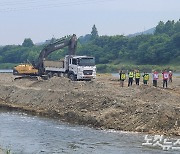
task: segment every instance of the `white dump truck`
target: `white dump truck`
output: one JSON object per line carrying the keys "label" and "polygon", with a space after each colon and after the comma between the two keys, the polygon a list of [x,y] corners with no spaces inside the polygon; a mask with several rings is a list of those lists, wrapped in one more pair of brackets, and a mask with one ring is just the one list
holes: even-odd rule
{"label": "white dump truck", "polygon": [[95,59],[94,57],[86,56],[69,55],[65,56],[64,60],[56,61],[43,60],[43,67],[46,75],[47,73],[48,77],[57,76],[66,76],[72,80],[74,81],[77,80],[88,80],[95,79],[96,75],[96,70]]}

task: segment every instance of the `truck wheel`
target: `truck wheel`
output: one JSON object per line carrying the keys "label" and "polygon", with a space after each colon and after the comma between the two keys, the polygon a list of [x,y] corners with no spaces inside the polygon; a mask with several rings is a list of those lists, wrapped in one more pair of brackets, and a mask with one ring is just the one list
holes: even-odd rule
{"label": "truck wheel", "polygon": [[49,79],[50,78],[53,76],[51,72],[50,72],[47,74]]}
{"label": "truck wheel", "polygon": [[61,73],[58,73],[58,77],[61,77]]}
{"label": "truck wheel", "polygon": [[58,73],[55,73],[52,75],[58,77]]}
{"label": "truck wheel", "polygon": [[71,74],[69,75],[69,79],[71,79],[73,81],[77,80],[76,79],[74,75],[75,74]]}
{"label": "truck wheel", "polygon": [[44,75],[40,77],[44,80],[48,80],[49,79],[48,75]]}

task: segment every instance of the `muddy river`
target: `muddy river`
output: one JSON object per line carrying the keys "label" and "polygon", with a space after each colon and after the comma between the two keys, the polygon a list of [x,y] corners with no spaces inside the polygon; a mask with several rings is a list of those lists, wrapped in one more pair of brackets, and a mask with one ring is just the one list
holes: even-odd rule
{"label": "muddy river", "polygon": [[71,125],[66,123],[63,123],[57,120],[28,115],[23,113],[0,111],[0,146],[4,149],[8,149],[14,154],[38,154],[40,153],[44,154],[57,153],[64,153],[87,154],[91,153],[96,154],[112,154],[131,153],[135,154],[146,153],[166,153],[164,154],[173,153],[179,153],[179,150],[172,150],[164,151],[161,147],[145,146],[141,144],[146,142],[144,138],[145,134],[127,132],[98,130],[82,126]]}

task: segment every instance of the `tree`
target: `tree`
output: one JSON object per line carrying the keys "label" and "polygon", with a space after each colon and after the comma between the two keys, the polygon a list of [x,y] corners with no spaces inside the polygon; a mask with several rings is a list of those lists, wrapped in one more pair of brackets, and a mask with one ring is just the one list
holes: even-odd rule
{"label": "tree", "polygon": [[178,33],[174,35],[173,35],[172,39],[173,43],[174,44],[176,48],[180,49],[180,32]]}
{"label": "tree", "polygon": [[34,45],[33,41],[29,38],[27,38],[23,40],[25,41],[22,43],[23,48],[24,47],[33,47]]}
{"label": "tree", "polygon": [[180,32],[180,20],[178,21],[174,24],[174,30],[176,33],[175,34],[179,32]]}
{"label": "tree", "polygon": [[156,27],[155,32],[155,34],[161,34],[165,32],[164,29],[165,25],[163,21],[160,21]]}
{"label": "tree", "polygon": [[79,39],[78,39],[81,44],[88,43],[86,42],[90,41],[91,37],[91,34],[87,34],[84,36],[80,36]]}
{"label": "tree", "polygon": [[169,34],[167,35],[172,36],[174,32],[174,24],[175,24],[174,20],[170,21],[169,19],[165,24],[164,29],[166,34]]}
{"label": "tree", "polygon": [[91,33],[91,39],[93,40],[98,37],[98,33],[97,29],[95,25],[93,25]]}

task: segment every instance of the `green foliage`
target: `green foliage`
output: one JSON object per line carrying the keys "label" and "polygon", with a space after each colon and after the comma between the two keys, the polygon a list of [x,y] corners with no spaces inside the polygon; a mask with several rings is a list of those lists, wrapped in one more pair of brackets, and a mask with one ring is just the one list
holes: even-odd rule
{"label": "green foliage", "polygon": [[34,45],[33,41],[29,38],[27,38],[23,40],[25,41],[22,43],[23,48],[24,47],[33,47]]}
{"label": "green foliage", "polygon": [[88,43],[91,39],[91,34],[87,34],[84,36],[80,36],[79,39],[78,39],[81,44],[83,44]]}
{"label": "green foliage", "polygon": [[6,152],[6,154],[10,154],[11,152],[11,150],[9,148]]}
{"label": "green foliage", "polygon": [[180,30],[179,33],[174,34],[172,37],[172,42],[176,48],[180,49]]}
{"label": "green foliage", "polygon": [[121,70],[127,71],[130,70],[134,70],[139,69],[141,73],[142,72],[152,72],[152,70],[155,70],[159,72],[163,72],[161,71],[166,69],[169,70],[170,70],[174,72],[180,72],[180,66],[168,65],[142,65],[126,64],[120,64],[116,65],[108,64],[98,64],[97,67],[97,71],[100,73],[108,72],[111,73],[116,73],[114,72],[118,73],[120,69]]}
{"label": "green foliage", "polygon": [[0,62],[3,63],[22,63],[28,60],[31,60],[29,61],[36,59],[39,54],[37,53],[40,51],[41,47],[37,46],[29,47],[11,45],[12,46],[7,46],[0,48]]}
{"label": "green foliage", "polygon": [[64,57],[68,51],[67,52],[67,48],[66,50],[61,50],[63,49],[56,51],[50,54],[48,57],[49,60],[59,60],[63,58],[64,58]]}
{"label": "green foliage", "polygon": [[91,33],[91,39],[93,40],[97,38],[98,37],[98,33],[97,29],[95,25],[93,25]]}
{"label": "green foliage", "polygon": [[0,63],[0,69],[14,69],[12,68],[18,64],[15,63]]}

